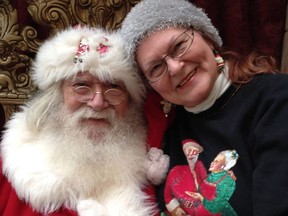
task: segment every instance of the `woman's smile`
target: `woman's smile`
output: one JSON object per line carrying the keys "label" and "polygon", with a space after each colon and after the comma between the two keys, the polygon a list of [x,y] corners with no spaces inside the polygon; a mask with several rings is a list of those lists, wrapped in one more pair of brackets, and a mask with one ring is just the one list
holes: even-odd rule
{"label": "woman's smile", "polygon": [[177,87],[177,88],[181,88],[185,87],[186,84],[193,78],[197,71],[197,68],[196,68],[184,78]]}

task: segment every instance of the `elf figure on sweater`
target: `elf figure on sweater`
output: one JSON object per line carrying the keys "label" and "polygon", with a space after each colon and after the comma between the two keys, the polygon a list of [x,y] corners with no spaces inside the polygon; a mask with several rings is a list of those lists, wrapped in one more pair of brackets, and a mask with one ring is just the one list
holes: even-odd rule
{"label": "elf figure on sweater", "polygon": [[187,216],[185,215],[194,216],[225,215],[230,216],[237,215],[228,202],[234,191],[236,186],[235,181],[235,177],[232,171],[228,170],[235,165],[238,158],[238,155],[235,150],[229,150],[223,151],[218,154],[210,165],[209,171],[212,173],[207,176],[207,172],[203,164],[198,158],[199,155],[203,150],[202,146],[198,144],[195,140],[189,139],[182,142],[184,153],[187,159],[188,165],[182,165],[176,166],[170,171],[165,185],[164,196],[166,207],[169,212],[169,215],[176,216]]}

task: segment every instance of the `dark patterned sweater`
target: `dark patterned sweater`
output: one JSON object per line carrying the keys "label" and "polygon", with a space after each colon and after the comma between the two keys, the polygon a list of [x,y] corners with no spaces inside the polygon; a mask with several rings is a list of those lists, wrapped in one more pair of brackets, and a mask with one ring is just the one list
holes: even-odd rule
{"label": "dark patterned sweater", "polygon": [[[166,133],[163,149],[170,157],[170,169],[176,165],[188,163],[182,149],[181,141],[190,138],[197,140],[204,147],[204,151],[200,154],[199,158],[204,164],[207,170],[210,164],[218,153],[223,150],[230,149],[235,149],[240,156],[236,164],[232,169],[237,178],[236,183],[236,188],[229,202],[239,216],[245,216],[273,216],[288,215],[288,76],[281,74],[270,74],[266,75],[258,75],[250,82],[239,87],[235,86],[231,86],[215,103],[210,109],[198,114],[194,114],[186,111],[182,106],[176,107],[176,116],[173,123]],[[159,188],[157,195],[163,209],[164,208],[163,197],[163,186]]]}

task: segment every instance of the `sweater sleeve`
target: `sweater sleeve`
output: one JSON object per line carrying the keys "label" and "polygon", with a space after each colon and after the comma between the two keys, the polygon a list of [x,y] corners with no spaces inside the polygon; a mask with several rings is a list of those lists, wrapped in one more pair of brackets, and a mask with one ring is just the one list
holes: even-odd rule
{"label": "sweater sleeve", "polygon": [[288,78],[283,76],[283,81],[272,77],[272,79],[265,88],[267,89],[266,94],[262,96],[262,101],[258,101],[261,106],[255,114],[254,119],[255,124],[252,138],[253,138],[254,147],[253,154],[254,159],[253,184],[253,215],[288,215],[288,192],[287,188],[288,176],[288,84]]}
{"label": "sweater sleeve", "polygon": [[0,160],[0,167],[1,171],[0,178],[0,215],[3,216],[19,215],[32,216],[39,216],[42,214],[34,212],[33,210],[28,204],[23,201],[20,200],[12,186],[2,171],[2,160]]}
{"label": "sweater sleeve", "polygon": [[[22,200],[20,200],[12,186],[4,175],[2,171],[2,161],[0,157],[0,171],[1,169],[0,178],[0,215],[3,216],[14,216],[18,215],[33,216],[42,216],[43,214],[34,211],[32,207],[27,203]],[[56,211],[51,213],[50,216],[77,216],[77,212],[70,209],[68,209],[64,207],[63,207]]]}
{"label": "sweater sleeve", "polygon": [[2,161],[0,158],[0,170],[1,168],[0,177],[0,215],[4,215],[4,213],[8,200],[9,195],[11,191],[11,186],[4,175],[3,176],[2,169]]}
{"label": "sweater sleeve", "polygon": [[217,186],[216,191],[216,195],[215,199],[211,200],[205,199],[204,197],[203,204],[206,209],[213,213],[218,213],[223,211],[223,209],[227,208],[227,204],[229,206],[228,202],[230,198],[234,191],[235,187],[235,181],[228,175],[222,180],[221,180]]}
{"label": "sweater sleeve", "polygon": [[166,205],[170,203],[170,202],[174,197],[171,192],[170,188],[173,183],[173,179],[174,179],[177,173],[177,166],[173,168],[169,173],[165,184],[164,193],[164,197]]}

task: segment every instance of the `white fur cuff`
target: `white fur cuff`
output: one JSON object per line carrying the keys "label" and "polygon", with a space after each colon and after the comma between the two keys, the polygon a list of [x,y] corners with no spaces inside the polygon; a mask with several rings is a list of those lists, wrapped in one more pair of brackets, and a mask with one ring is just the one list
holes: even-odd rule
{"label": "white fur cuff", "polygon": [[166,207],[169,212],[171,212],[176,208],[179,206],[180,206],[180,204],[177,199],[173,198],[167,205],[166,203]]}

